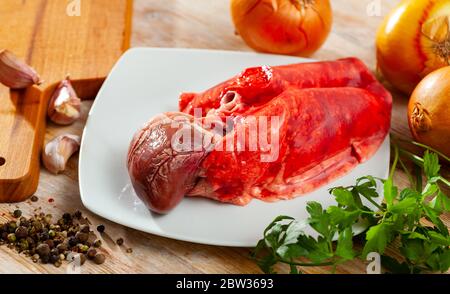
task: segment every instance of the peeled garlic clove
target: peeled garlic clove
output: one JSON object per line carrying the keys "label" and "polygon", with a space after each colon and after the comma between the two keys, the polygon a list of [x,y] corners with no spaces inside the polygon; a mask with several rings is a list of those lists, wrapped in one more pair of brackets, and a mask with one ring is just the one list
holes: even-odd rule
{"label": "peeled garlic clove", "polygon": [[66,134],[57,137],[48,143],[43,150],[42,159],[44,166],[52,173],[57,174],[65,170],[67,162],[72,155],[79,150],[81,139],[79,136],[74,135]]}
{"label": "peeled garlic clove", "polygon": [[26,88],[35,84],[40,84],[40,78],[36,71],[31,67],[27,64],[19,59],[11,52],[7,50],[2,50],[0,53],[0,82],[6,86],[12,89],[21,89]]}
{"label": "peeled garlic clove", "polygon": [[81,101],[78,97],[68,77],[60,83],[55,91],[52,96],[49,103],[48,110],[48,115],[50,120],[57,124],[63,125],[67,125],[71,124],[77,120],[80,116]]}

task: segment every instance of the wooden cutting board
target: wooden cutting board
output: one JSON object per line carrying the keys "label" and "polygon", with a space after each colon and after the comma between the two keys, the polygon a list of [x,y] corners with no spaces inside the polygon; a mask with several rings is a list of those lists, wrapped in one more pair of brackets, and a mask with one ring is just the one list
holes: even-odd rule
{"label": "wooden cutting board", "polygon": [[36,191],[39,177],[40,157],[46,122],[46,113],[48,100],[59,81],[69,73],[79,97],[85,99],[94,98],[103,81],[116,61],[129,46],[131,28],[132,0],[7,0],[0,4],[0,49],[8,49],[24,60],[38,71],[44,81],[42,85],[19,91],[12,91],[0,84],[0,202],[18,202],[26,199]]}

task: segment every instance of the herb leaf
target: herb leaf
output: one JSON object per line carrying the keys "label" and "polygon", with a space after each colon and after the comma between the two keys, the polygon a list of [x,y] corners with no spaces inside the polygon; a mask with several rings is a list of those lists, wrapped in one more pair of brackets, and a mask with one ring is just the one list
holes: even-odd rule
{"label": "herb leaf", "polygon": [[[384,180],[369,176],[358,178],[354,186],[332,188],[330,193],[337,203],[325,209],[317,202],[308,202],[306,208],[309,215],[307,221],[299,222],[288,216],[280,216],[273,221],[264,232],[264,237],[257,245],[252,256],[264,272],[273,273],[274,265],[281,263],[288,264],[292,274],[301,273],[302,267],[321,266],[330,266],[334,268],[341,263],[360,257],[364,258],[371,252],[380,253],[382,264],[386,270],[397,273],[444,272],[450,268],[450,238],[448,229],[440,218],[443,213],[450,211],[450,198],[440,189],[440,183],[450,187],[450,182],[439,174],[441,168],[438,155],[429,151],[425,152],[423,158],[395,147],[392,170],[388,179]],[[415,166],[415,178],[409,176],[411,188],[399,190],[393,179],[395,167],[399,161],[405,169],[404,161],[399,159],[400,152],[410,157]],[[353,242],[353,227],[356,223],[364,221],[368,225],[362,250],[356,249]],[[387,248],[394,240],[399,240],[398,250],[402,256],[402,260],[397,260],[384,254]],[[385,204],[380,205],[374,200],[380,196],[378,192],[378,183],[383,183]],[[314,236],[308,235],[305,230],[308,225],[317,232]],[[422,191],[422,173],[426,180],[425,187]],[[364,204],[368,202],[377,210],[373,211]],[[422,222],[423,218],[432,223],[426,225]]]}

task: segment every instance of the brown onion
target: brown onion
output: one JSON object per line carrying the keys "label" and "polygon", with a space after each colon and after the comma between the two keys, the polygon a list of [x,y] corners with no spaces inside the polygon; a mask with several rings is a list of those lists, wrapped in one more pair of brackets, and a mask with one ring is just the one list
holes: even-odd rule
{"label": "brown onion", "polygon": [[231,11],[236,30],[248,45],[254,49],[260,51],[281,54],[286,54],[307,56],[312,54],[323,44],[330,32],[332,23],[332,12],[329,0],[231,0]]}
{"label": "brown onion", "polygon": [[434,148],[446,155],[450,157],[450,66],[435,71],[424,78],[419,84],[414,91],[409,102],[408,111],[408,117],[410,129],[415,140]]}

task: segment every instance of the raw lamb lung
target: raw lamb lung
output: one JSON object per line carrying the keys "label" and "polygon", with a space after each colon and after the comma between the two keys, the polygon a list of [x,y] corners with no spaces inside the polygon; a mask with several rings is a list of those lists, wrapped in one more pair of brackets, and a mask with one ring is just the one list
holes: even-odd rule
{"label": "raw lamb lung", "polygon": [[[245,70],[240,75],[202,93],[187,93],[180,96],[180,109],[188,118],[200,109],[205,116],[200,119],[189,119],[183,127],[171,125],[153,120],[132,143],[129,154],[128,166],[131,178],[137,192],[150,209],[162,213],[170,211],[185,195],[206,197],[219,201],[245,206],[254,198],[269,201],[289,199],[311,191],[341,176],[368,159],[377,151],[389,131],[391,118],[392,98],[362,62],[352,57],[336,61],[307,63],[275,67],[258,67]],[[192,150],[179,153],[167,149],[174,133],[183,128],[192,133],[210,134],[212,139],[201,152]],[[255,122],[261,118],[266,118],[268,129],[257,126],[258,136],[262,136],[273,147],[273,137],[279,143],[274,157],[269,160],[261,160],[273,151],[258,145],[256,149],[252,149],[248,139],[243,142],[242,138],[251,138]],[[212,120],[218,124],[222,123],[227,132],[218,136],[203,124]],[[160,168],[146,168],[156,157],[161,164]],[[188,177],[181,172],[185,168],[190,172]],[[151,135],[158,131],[159,137]],[[277,118],[276,124],[271,118]]]}

